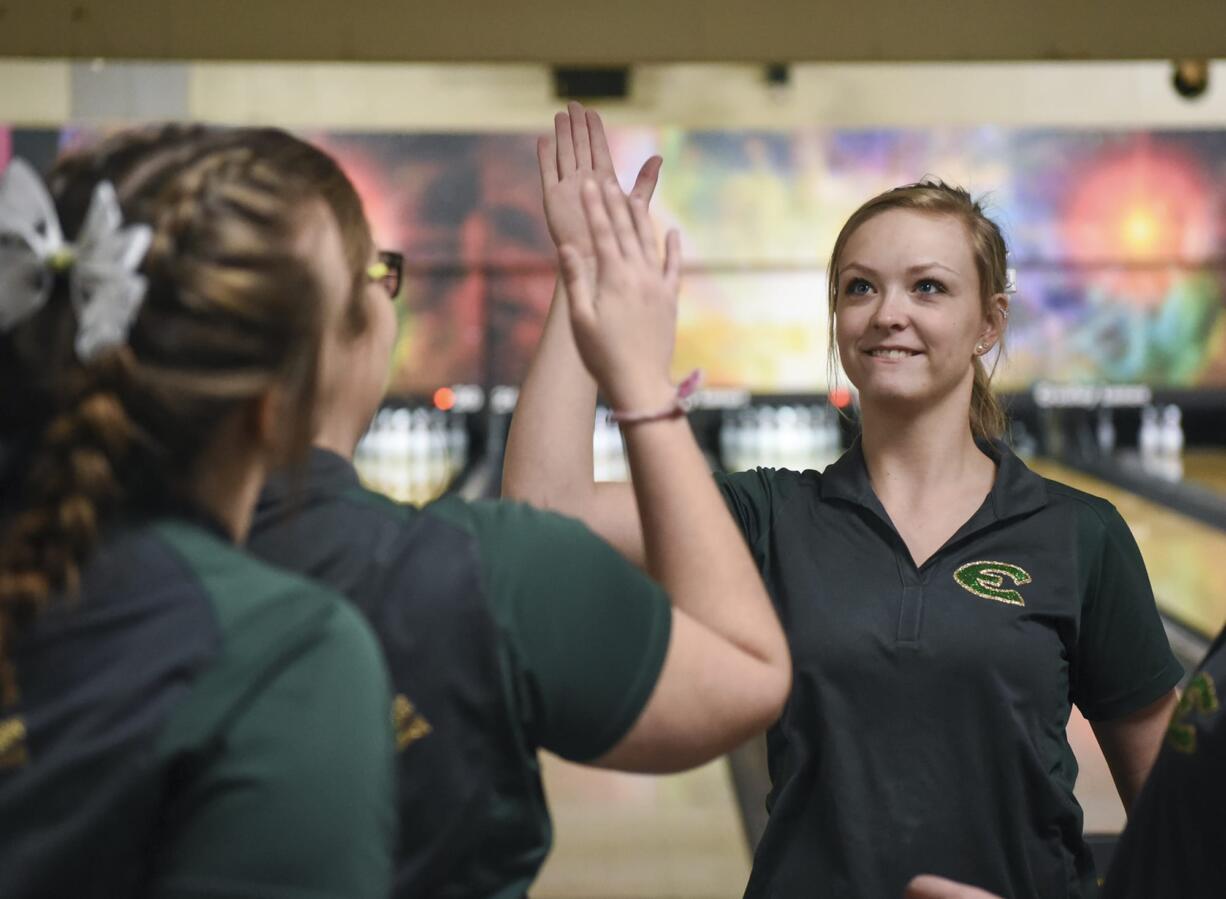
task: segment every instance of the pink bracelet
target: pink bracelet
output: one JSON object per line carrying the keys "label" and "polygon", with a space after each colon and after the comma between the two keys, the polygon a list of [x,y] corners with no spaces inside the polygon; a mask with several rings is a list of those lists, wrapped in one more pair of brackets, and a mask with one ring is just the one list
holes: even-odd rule
{"label": "pink bracelet", "polygon": [[701,370],[695,369],[679,384],[673,401],[664,409],[646,412],[610,411],[608,421],[622,425],[638,424],[671,419],[685,415],[689,408],[688,398],[693,394],[701,380]]}

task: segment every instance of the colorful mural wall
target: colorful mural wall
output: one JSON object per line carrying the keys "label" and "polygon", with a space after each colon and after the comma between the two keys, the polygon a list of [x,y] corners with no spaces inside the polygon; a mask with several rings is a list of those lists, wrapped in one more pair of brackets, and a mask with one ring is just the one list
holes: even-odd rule
{"label": "colorful mural wall", "polygon": [[[712,385],[744,386],[759,392],[820,392],[827,389],[825,267],[838,227],[862,201],[883,189],[933,174],[986,196],[989,209],[1006,233],[1018,279],[1007,354],[998,374],[1000,387],[1020,390],[1037,379],[1139,382],[1177,388],[1226,388],[1226,131],[1088,132],[979,128],[924,130],[752,132],[692,132],[670,129],[624,129],[611,134],[615,159],[628,182],[646,157],[659,152],[666,162],[653,208],[662,225],[681,228],[686,265],[677,356],[678,372],[700,365]],[[337,155],[360,189],[380,243],[406,253],[408,270],[393,383],[395,392],[423,395],[446,383],[517,383],[526,369],[554,288],[554,257],[541,212],[533,134],[379,134],[315,133],[306,135]],[[89,141],[92,132],[0,131],[0,162],[14,151],[45,165],[57,149]]]}

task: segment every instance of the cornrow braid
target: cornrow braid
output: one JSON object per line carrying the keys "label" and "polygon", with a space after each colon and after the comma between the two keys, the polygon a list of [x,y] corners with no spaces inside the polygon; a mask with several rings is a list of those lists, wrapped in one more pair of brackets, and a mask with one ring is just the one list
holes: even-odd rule
{"label": "cornrow braid", "polygon": [[0,701],[8,705],[18,698],[11,654],[19,631],[57,595],[72,596],[107,524],[190,504],[190,481],[197,461],[224,420],[251,399],[281,388],[289,421],[285,449],[288,460],[309,446],[313,400],[321,312],[315,273],[294,249],[302,205],[311,195],[306,184],[281,176],[260,152],[260,140],[250,132],[172,127],[126,134],[62,161],[48,179],[66,235],[79,229],[95,184],[106,178],[115,186],[126,221],[148,222],[155,234],[142,268],[149,286],[127,342],[82,365],[72,346],[77,324],[62,278],[39,313],[0,338],[0,375],[24,386],[0,399],[0,440],[17,448],[0,478],[10,499],[0,510]]}

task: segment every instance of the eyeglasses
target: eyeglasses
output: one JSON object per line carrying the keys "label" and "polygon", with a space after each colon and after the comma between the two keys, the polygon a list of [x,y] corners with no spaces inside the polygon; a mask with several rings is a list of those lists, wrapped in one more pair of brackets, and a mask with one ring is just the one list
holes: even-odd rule
{"label": "eyeglasses", "polygon": [[399,295],[403,280],[404,256],[398,252],[381,250],[378,254],[379,261],[370,265],[366,270],[366,276],[370,282],[378,282],[386,289],[390,298],[394,299]]}

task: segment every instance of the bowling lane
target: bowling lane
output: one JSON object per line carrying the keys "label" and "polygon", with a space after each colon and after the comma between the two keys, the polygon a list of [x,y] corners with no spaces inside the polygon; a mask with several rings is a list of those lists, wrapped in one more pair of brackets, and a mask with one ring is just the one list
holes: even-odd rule
{"label": "bowling lane", "polygon": [[1130,526],[1147,566],[1158,605],[1163,614],[1208,639],[1216,635],[1226,621],[1226,590],[1218,573],[1221,560],[1226,558],[1226,533],[1143,499],[1107,483],[1047,460],[1034,459],[1029,465],[1040,474],[1104,498],[1113,503]]}
{"label": "bowling lane", "polygon": [[1195,448],[1184,451],[1183,462],[1184,479],[1206,489],[1226,496],[1226,451],[1221,449]]}
{"label": "bowling lane", "polygon": [[[1226,621],[1226,591],[1214,574],[1217,561],[1226,556],[1226,533],[1148,501],[1122,489],[1047,460],[1035,459],[1028,464],[1040,474],[1112,501],[1131,528],[1145,560],[1160,610],[1167,616],[1210,639]],[[1086,832],[1115,832],[1122,828],[1126,820],[1107,766],[1089,724],[1075,709],[1068,725],[1068,736],[1081,768],[1075,792],[1085,812]],[[1221,482],[1226,490],[1226,473]]]}
{"label": "bowling lane", "polygon": [[726,761],[717,761],[691,772],[659,777],[587,769],[542,753],[542,772],[555,826],[555,846],[532,892],[539,899],[739,899],[749,878],[750,858]]}

